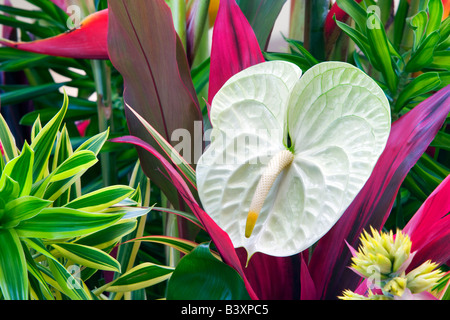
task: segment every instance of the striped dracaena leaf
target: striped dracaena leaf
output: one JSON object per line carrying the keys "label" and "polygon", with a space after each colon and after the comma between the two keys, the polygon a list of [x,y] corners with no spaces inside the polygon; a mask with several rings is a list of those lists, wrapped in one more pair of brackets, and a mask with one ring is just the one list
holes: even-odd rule
{"label": "striped dracaena leaf", "polygon": [[95,154],[90,151],[85,150],[83,151],[75,152],[51,173],[44,179],[34,184],[31,193],[36,196],[54,200],[63,192],[88,169],[98,162]]}
{"label": "striped dracaena leaf", "polygon": [[18,151],[16,146],[15,139],[2,115],[0,113],[0,143],[3,149],[5,157],[7,162],[18,156]]}
{"label": "striped dracaena leaf", "polygon": [[131,220],[123,220],[123,219],[110,226],[100,230],[94,233],[83,236],[75,241],[74,243],[98,248],[99,249],[104,249],[111,246],[119,241],[126,235],[135,230],[137,223],[135,219]]}
{"label": "striped dracaena leaf", "polygon": [[5,205],[4,210],[4,214],[0,221],[1,226],[5,228],[15,227],[20,221],[29,219],[38,214],[45,208],[51,205],[52,201],[45,200],[31,196],[24,196],[10,201]]}
{"label": "striped dracaena leaf", "polygon": [[7,175],[19,184],[20,190],[19,196],[28,195],[31,190],[32,184],[32,172],[34,160],[34,151],[30,148],[26,142],[20,155],[8,162],[5,167],[3,172],[5,176]]}
{"label": "striped dracaena leaf", "polygon": [[93,247],[72,243],[60,243],[56,244],[51,245],[65,257],[77,264],[80,265],[95,269],[103,270],[120,272],[121,267],[118,261],[113,258],[105,252],[99,249]]}
{"label": "striped dracaena leaf", "polygon": [[76,199],[67,204],[65,207],[82,210],[88,212],[96,212],[104,210],[108,208],[113,205],[118,203],[133,193],[134,189],[127,186],[117,185],[103,188],[92,192]]}
{"label": "striped dracaena leaf", "polygon": [[56,140],[57,134],[62,122],[68,107],[68,98],[66,93],[64,93],[64,100],[63,105],[60,111],[45,125],[32,142],[31,147],[35,152],[35,159],[33,167],[33,177],[34,181],[40,180],[43,176],[47,168],[48,171],[48,161]]}
{"label": "striped dracaena leaf", "polygon": [[79,146],[76,150],[76,151],[87,150],[92,151],[95,155],[99,155],[98,154],[106,141],[109,135],[109,128],[107,131],[99,133],[100,134],[95,135],[87,140]]}
{"label": "striped dracaena leaf", "polygon": [[99,288],[111,292],[125,292],[137,290],[145,288],[159,283],[168,279],[171,275],[174,270],[174,268],[166,266],[163,266],[151,263],[143,263],[131,269],[112,282],[101,288]]}
{"label": "striped dracaena leaf", "polygon": [[30,219],[21,222],[16,228],[18,234],[22,237],[31,237],[52,239],[56,239],[76,237],[92,233],[111,225],[120,220],[123,214],[106,214],[90,213],[68,208],[47,208],[42,210],[39,214]]}
{"label": "striped dracaena leaf", "polygon": [[25,239],[25,242],[32,248],[46,257],[50,272],[43,273],[43,276],[46,282],[56,289],[63,293],[71,299],[74,300],[91,300],[91,296],[86,286],[83,281],[81,281],[79,273],[79,267],[75,265],[71,265],[66,269],[52,254],[39,239]]}
{"label": "striped dracaena leaf", "polygon": [[0,255],[0,286],[1,292],[6,300],[23,300],[28,299],[28,280],[26,262],[22,246],[17,232],[13,229],[9,228],[10,229],[0,229],[0,242],[1,246]]}

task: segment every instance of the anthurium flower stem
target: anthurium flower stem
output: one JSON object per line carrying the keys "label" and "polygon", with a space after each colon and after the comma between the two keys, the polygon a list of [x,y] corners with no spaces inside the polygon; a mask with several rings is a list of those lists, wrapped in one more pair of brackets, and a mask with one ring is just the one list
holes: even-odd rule
{"label": "anthurium flower stem", "polygon": [[276,179],[284,169],[290,165],[294,161],[294,156],[292,152],[288,150],[283,150],[277,154],[271,159],[263,173],[257,185],[255,193],[253,197],[247,218],[245,231],[245,235],[248,239],[251,235],[253,230],[260,211],[269,192]]}

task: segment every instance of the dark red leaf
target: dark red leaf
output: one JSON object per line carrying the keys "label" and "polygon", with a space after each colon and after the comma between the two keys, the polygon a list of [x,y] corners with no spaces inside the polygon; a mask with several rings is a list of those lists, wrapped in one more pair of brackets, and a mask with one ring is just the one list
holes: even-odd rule
{"label": "dark red leaf", "polygon": [[[190,133],[190,137],[195,137],[195,131],[196,121],[201,124],[202,117],[191,78],[186,56],[174,27],[170,9],[164,0],[118,0],[109,2],[109,20],[108,43],[111,62],[124,78],[124,102],[130,106],[161,134],[166,141],[171,142],[171,137],[175,130],[185,130]],[[161,174],[158,168],[160,163],[143,151],[139,151],[139,155],[144,172],[167,196],[170,202],[178,209],[179,198],[174,188]],[[162,150],[150,136],[144,127],[128,108],[126,108],[128,126],[131,134],[149,143],[164,155]],[[191,150],[195,150],[196,143],[191,140]],[[194,159],[185,159],[190,163],[194,163]]]}

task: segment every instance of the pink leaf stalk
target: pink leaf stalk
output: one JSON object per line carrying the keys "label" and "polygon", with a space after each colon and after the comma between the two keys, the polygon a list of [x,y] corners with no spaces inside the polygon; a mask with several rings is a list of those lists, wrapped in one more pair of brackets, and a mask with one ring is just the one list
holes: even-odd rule
{"label": "pink leaf stalk", "polygon": [[213,33],[210,70],[210,80],[208,98],[209,103],[211,103],[215,95],[230,77],[239,72],[251,66],[265,61],[260,49],[256,36],[251,26],[239,7],[234,0],[222,0],[220,3]]}
{"label": "pink leaf stalk", "polygon": [[226,263],[232,267],[242,276],[248,292],[252,299],[258,299],[246,277],[238,257],[229,236],[218,226],[200,206],[195,199],[185,181],[178,171],[174,168],[172,164],[153,147],[147,143],[136,137],[130,136],[116,138],[111,140],[112,142],[121,143],[128,143],[142,148],[154,156],[161,164],[168,177],[181,195],[186,203],[202,224],[211,237],[224,261]]}

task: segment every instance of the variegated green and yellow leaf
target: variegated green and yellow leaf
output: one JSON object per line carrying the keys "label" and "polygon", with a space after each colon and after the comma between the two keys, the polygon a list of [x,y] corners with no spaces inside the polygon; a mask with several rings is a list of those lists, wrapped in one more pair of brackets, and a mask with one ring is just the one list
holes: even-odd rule
{"label": "variegated green and yellow leaf", "polygon": [[0,288],[5,300],[24,300],[28,299],[28,278],[25,258],[22,246],[19,237],[14,229],[0,229],[0,242],[1,246],[0,255]]}
{"label": "variegated green and yellow leaf", "polygon": [[90,213],[68,208],[45,208],[39,214],[30,219],[21,222],[16,228],[20,237],[30,237],[50,239],[58,239],[75,237],[93,233],[113,224],[122,218],[123,214],[103,214]]}
{"label": "variegated green and yellow leaf", "polygon": [[101,250],[94,247],[71,243],[58,243],[51,245],[64,256],[79,265],[95,269],[103,270],[120,272],[120,263],[108,254]]}
{"label": "variegated green and yellow leaf", "polygon": [[29,147],[26,141],[20,155],[8,162],[5,166],[3,173],[7,175],[12,179],[18,183],[20,188],[19,196],[28,195],[30,192],[32,185],[32,174],[34,159],[34,154],[33,150]]}
{"label": "variegated green and yellow leaf", "polygon": [[88,289],[77,273],[79,270],[79,266],[69,266],[70,272],[58,261],[39,239],[24,239],[25,242],[32,248],[47,258],[47,263],[50,269],[40,268],[41,273],[46,283],[50,285],[73,300],[91,300],[92,298]]}
{"label": "variegated green and yellow leaf", "polygon": [[77,209],[88,212],[98,212],[106,209],[113,205],[118,203],[133,193],[133,188],[126,186],[121,185],[112,186],[103,188],[92,192],[73,200],[64,207],[70,208]]}
{"label": "variegated green and yellow leaf", "polygon": [[35,182],[43,178],[44,173],[48,170],[48,164],[49,158],[55,143],[59,129],[61,125],[65,115],[68,107],[68,98],[66,93],[64,93],[64,100],[63,105],[60,111],[45,125],[32,142],[31,147],[35,152],[35,159],[33,169],[33,178]]}
{"label": "variegated green and yellow leaf", "polygon": [[66,190],[88,169],[98,162],[98,160],[93,152],[89,151],[80,151],[74,153],[49,175],[44,179],[34,184],[32,188],[31,194],[39,197],[43,197],[50,200],[54,200]]}
{"label": "variegated green and yellow leaf", "polygon": [[152,263],[142,263],[125,273],[115,280],[99,289],[98,291],[119,292],[126,292],[133,291],[145,288],[159,283],[168,279],[171,275],[174,270],[174,268],[166,266],[157,265]]}
{"label": "variegated green and yellow leaf", "polygon": [[23,220],[29,219],[40,213],[43,209],[51,205],[53,202],[46,200],[42,199],[31,196],[24,196],[7,202],[4,208],[4,214],[1,220],[2,227],[7,228],[15,227],[18,224]]}
{"label": "variegated green and yellow leaf", "polygon": [[46,300],[54,300],[53,294],[41,272],[40,269],[31,255],[29,250],[24,250],[26,260],[27,264],[27,269],[30,275],[36,279],[36,282],[30,281],[30,297],[35,300],[39,299],[38,295],[42,295]]}
{"label": "variegated green and yellow leaf", "polygon": [[18,197],[20,192],[20,187],[18,183],[14,180],[10,178],[7,174],[3,172],[3,173],[0,180],[0,201],[4,204]]}
{"label": "variegated green and yellow leaf", "polygon": [[4,154],[7,162],[18,156],[18,151],[16,146],[15,139],[2,115],[0,113],[0,144],[1,144],[4,151]]}
{"label": "variegated green and yellow leaf", "polygon": [[106,228],[100,230],[92,234],[87,235],[83,236],[75,241],[74,243],[98,248],[103,250],[104,249],[110,247],[121,240],[125,236],[134,230],[135,230],[137,224],[136,220],[121,220],[116,223]]}
{"label": "variegated green and yellow leaf", "polygon": [[162,244],[173,248],[185,254],[189,253],[199,245],[192,241],[174,237],[166,236],[160,236],[157,235],[153,236],[148,236],[137,238],[127,242],[149,242]]}
{"label": "variegated green and yellow leaf", "polygon": [[94,136],[87,140],[79,146],[76,150],[76,151],[87,150],[94,152],[94,154],[98,155],[104,144],[108,138],[109,134],[109,128],[106,132],[102,132]]}

